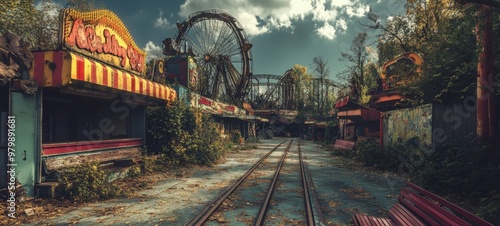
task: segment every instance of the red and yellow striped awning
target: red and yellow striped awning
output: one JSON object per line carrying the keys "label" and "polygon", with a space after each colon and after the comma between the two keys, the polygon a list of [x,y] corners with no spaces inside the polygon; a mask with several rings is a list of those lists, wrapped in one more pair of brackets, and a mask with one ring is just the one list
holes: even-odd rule
{"label": "red and yellow striped awning", "polygon": [[86,83],[95,84],[103,87],[142,95],[171,102],[175,101],[176,95],[176,91],[170,87],[142,78],[127,71],[118,69],[99,62],[88,59],[77,54],[62,50],[63,51],[53,51],[33,52],[34,58],[33,65],[30,73],[33,79],[42,87],[60,87],[82,82]]}

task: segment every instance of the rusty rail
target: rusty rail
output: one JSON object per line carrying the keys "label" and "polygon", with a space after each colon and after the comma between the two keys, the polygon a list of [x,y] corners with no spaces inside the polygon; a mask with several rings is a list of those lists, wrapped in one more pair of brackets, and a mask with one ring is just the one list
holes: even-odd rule
{"label": "rusty rail", "polygon": [[[212,202],[198,215],[185,225],[190,226],[194,225],[199,226],[205,223],[210,216],[212,215],[228,196],[232,194],[236,189],[254,170],[272,153],[279,147],[286,142],[286,140],[279,144],[270,151],[265,155],[244,174],[239,180],[220,195]],[[290,147],[291,141],[288,147]]]}
{"label": "rusty rail", "polygon": [[313,209],[312,207],[311,200],[309,192],[309,188],[307,179],[306,172],[302,155],[302,152],[300,143],[299,141],[298,147],[299,159],[300,167],[302,182],[305,208],[306,214],[306,221],[309,226],[315,225]]}
{"label": "rusty rail", "polygon": [[319,202],[319,199],[317,195],[316,190],[312,181],[312,177],[307,165],[308,164],[304,164],[307,177],[308,178],[307,183],[310,191],[310,197],[312,202],[314,215],[315,217],[315,221],[316,225],[327,225],[323,214],[322,213]]}
{"label": "rusty rail", "polygon": [[265,216],[267,212],[272,195],[274,191],[277,180],[279,176],[280,172],[289,150],[293,141],[294,140],[291,140],[284,152],[274,175],[273,181],[269,187],[268,192],[259,212],[258,216],[256,220],[253,225],[259,225],[257,226],[263,225],[264,219],[265,221]]}

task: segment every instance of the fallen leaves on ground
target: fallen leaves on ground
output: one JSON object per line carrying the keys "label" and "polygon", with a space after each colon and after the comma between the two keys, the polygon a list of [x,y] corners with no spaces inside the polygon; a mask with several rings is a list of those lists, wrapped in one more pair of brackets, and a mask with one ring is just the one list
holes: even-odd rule
{"label": "fallen leaves on ground", "polygon": [[374,199],[374,196],[362,188],[349,188],[345,189],[342,189],[339,191],[343,192],[348,193],[348,197],[352,199]]}
{"label": "fallen leaves on ground", "polygon": [[17,218],[12,218],[8,217],[6,208],[5,211],[0,217],[0,225],[14,225],[27,224],[33,221],[53,218],[71,210],[72,210],[84,205],[75,203],[68,201],[62,201],[54,199],[46,199],[36,198],[17,203],[15,217]]}
{"label": "fallen leaves on ground", "polygon": [[334,208],[340,205],[340,203],[338,202],[332,201],[328,201],[328,203],[329,207]]}
{"label": "fallen leaves on ground", "polygon": [[228,221],[224,218],[224,217],[223,213],[217,212],[213,214],[212,214],[209,219],[211,221],[217,221],[219,223],[224,223]]}

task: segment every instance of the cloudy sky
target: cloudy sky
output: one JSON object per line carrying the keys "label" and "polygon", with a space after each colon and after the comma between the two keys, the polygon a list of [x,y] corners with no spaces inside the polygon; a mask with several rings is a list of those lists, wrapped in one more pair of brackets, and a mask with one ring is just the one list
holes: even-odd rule
{"label": "cloudy sky", "polygon": [[[390,16],[403,13],[404,1],[400,0],[170,0],[166,1],[154,0],[137,1],[133,0],[104,0],[106,8],[116,13],[122,20],[129,30],[136,43],[152,55],[161,55],[161,41],[168,37],[175,37],[177,30],[175,24],[184,20],[192,13],[209,9],[220,9],[234,16],[243,27],[247,35],[247,39],[252,43],[253,69],[254,74],[272,74],[281,75],[295,64],[300,64],[311,68],[314,56],[321,56],[327,60],[331,72],[330,78],[335,79],[337,73],[345,70],[344,62],[339,62],[340,52],[348,50],[353,38],[358,33],[367,30],[358,23],[366,21],[366,13],[371,9],[379,15],[383,21]],[[370,42],[376,42],[376,33],[369,31]]]}

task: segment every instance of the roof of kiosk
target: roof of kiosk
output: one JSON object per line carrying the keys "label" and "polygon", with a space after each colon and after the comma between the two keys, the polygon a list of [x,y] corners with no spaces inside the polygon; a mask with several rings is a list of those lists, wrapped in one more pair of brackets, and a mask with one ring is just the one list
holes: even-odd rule
{"label": "roof of kiosk", "polygon": [[98,10],[87,12],[81,12],[71,9],[65,9],[61,24],[62,34],[60,38],[63,50],[34,52],[34,59],[30,75],[42,87],[69,87],[73,90],[85,90],[100,91],[107,93],[122,91],[169,102],[175,100],[176,96],[175,90],[165,85],[159,84],[144,78],[145,72],[145,52],[137,46],[121,20],[112,12],[108,10]]}

